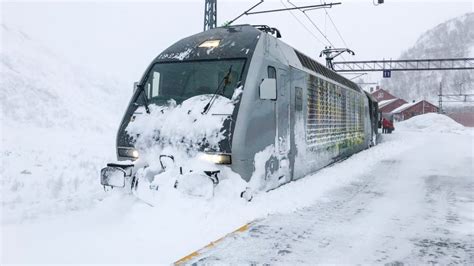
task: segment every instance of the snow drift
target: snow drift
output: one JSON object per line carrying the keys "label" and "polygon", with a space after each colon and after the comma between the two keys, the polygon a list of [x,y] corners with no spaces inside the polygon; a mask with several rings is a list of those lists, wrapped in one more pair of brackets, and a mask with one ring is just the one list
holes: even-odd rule
{"label": "snow drift", "polygon": [[425,114],[416,116],[404,121],[397,123],[396,128],[407,131],[419,131],[424,132],[439,133],[443,132],[448,133],[457,133],[466,130],[466,128],[449,117],[445,115],[433,113],[429,113]]}
{"label": "snow drift", "polygon": [[25,218],[83,208],[92,204],[103,195],[98,184],[98,172],[105,162],[115,158],[115,133],[129,97],[129,91],[116,79],[97,75],[64,60],[22,31],[2,24],[1,29],[2,42],[0,54],[0,107],[1,133],[0,158],[2,165],[0,172],[2,223],[20,221]]}

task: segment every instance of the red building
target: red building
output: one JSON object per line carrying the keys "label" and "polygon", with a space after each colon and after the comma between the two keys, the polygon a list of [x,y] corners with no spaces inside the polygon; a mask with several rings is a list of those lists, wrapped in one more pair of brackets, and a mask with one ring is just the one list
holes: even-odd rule
{"label": "red building", "polygon": [[427,113],[438,112],[438,107],[424,100],[420,100],[415,102],[403,104],[403,105],[399,107],[392,111],[395,120],[399,121],[408,119],[414,116]]}
{"label": "red building", "polygon": [[375,91],[371,92],[371,95],[379,102],[384,100],[388,100],[398,98],[394,96],[387,91],[378,87],[377,88]]}
{"label": "red building", "polygon": [[392,99],[380,101],[379,101],[378,105],[380,113],[389,113],[391,112],[402,105],[407,103],[405,100],[397,98]]}
{"label": "red building", "polygon": [[448,116],[457,122],[467,127],[474,127],[474,114],[472,111],[471,113],[467,112],[463,112],[461,113],[455,113],[447,114]]}

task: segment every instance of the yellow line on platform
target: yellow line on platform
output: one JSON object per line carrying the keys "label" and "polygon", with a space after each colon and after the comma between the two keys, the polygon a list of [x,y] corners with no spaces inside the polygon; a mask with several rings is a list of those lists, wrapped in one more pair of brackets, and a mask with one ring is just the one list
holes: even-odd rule
{"label": "yellow line on platform", "polygon": [[250,227],[251,222],[250,222],[246,224],[218,239],[214,241],[212,241],[204,247],[183,257],[175,262],[174,261],[174,265],[182,265],[197,257],[201,255],[206,251],[216,246],[216,244],[228,237],[232,235],[237,233],[241,233],[247,231]]}

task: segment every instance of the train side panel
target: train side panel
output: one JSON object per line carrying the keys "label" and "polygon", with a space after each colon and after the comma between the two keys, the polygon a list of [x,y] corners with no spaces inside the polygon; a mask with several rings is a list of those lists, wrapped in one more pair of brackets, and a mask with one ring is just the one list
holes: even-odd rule
{"label": "train side panel", "polygon": [[308,73],[300,69],[292,68],[292,80],[295,104],[291,111],[295,121],[293,137],[294,163],[294,179],[300,178],[325,166],[368,147],[370,128],[367,99],[364,94],[341,86],[326,79]]}
{"label": "train side panel", "polygon": [[[271,146],[273,154],[268,157],[265,166],[264,182],[267,182],[266,190],[303,177],[328,165],[369,147],[372,131],[368,99],[363,91],[348,87],[328,77],[304,68],[293,48],[267,34],[262,34],[255,50],[244,89],[235,128],[232,149],[233,162],[231,167],[248,182],[255,169],[254,161],[256,154]],[[259,86],[262,80],[270,75],[270,68],[274,68],[277,87],[277,100],[260,100],[259,95]]]}

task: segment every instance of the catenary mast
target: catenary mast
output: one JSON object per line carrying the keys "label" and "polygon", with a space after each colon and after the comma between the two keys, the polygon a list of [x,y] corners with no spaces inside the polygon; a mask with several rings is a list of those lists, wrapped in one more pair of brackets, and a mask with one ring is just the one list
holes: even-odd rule
{"label": "catenary mast", "polygon": [[204,22],[204,27],[203,31],[206,31],[210,29],[216,28],[217,20],[217,0],[205,0]]}

